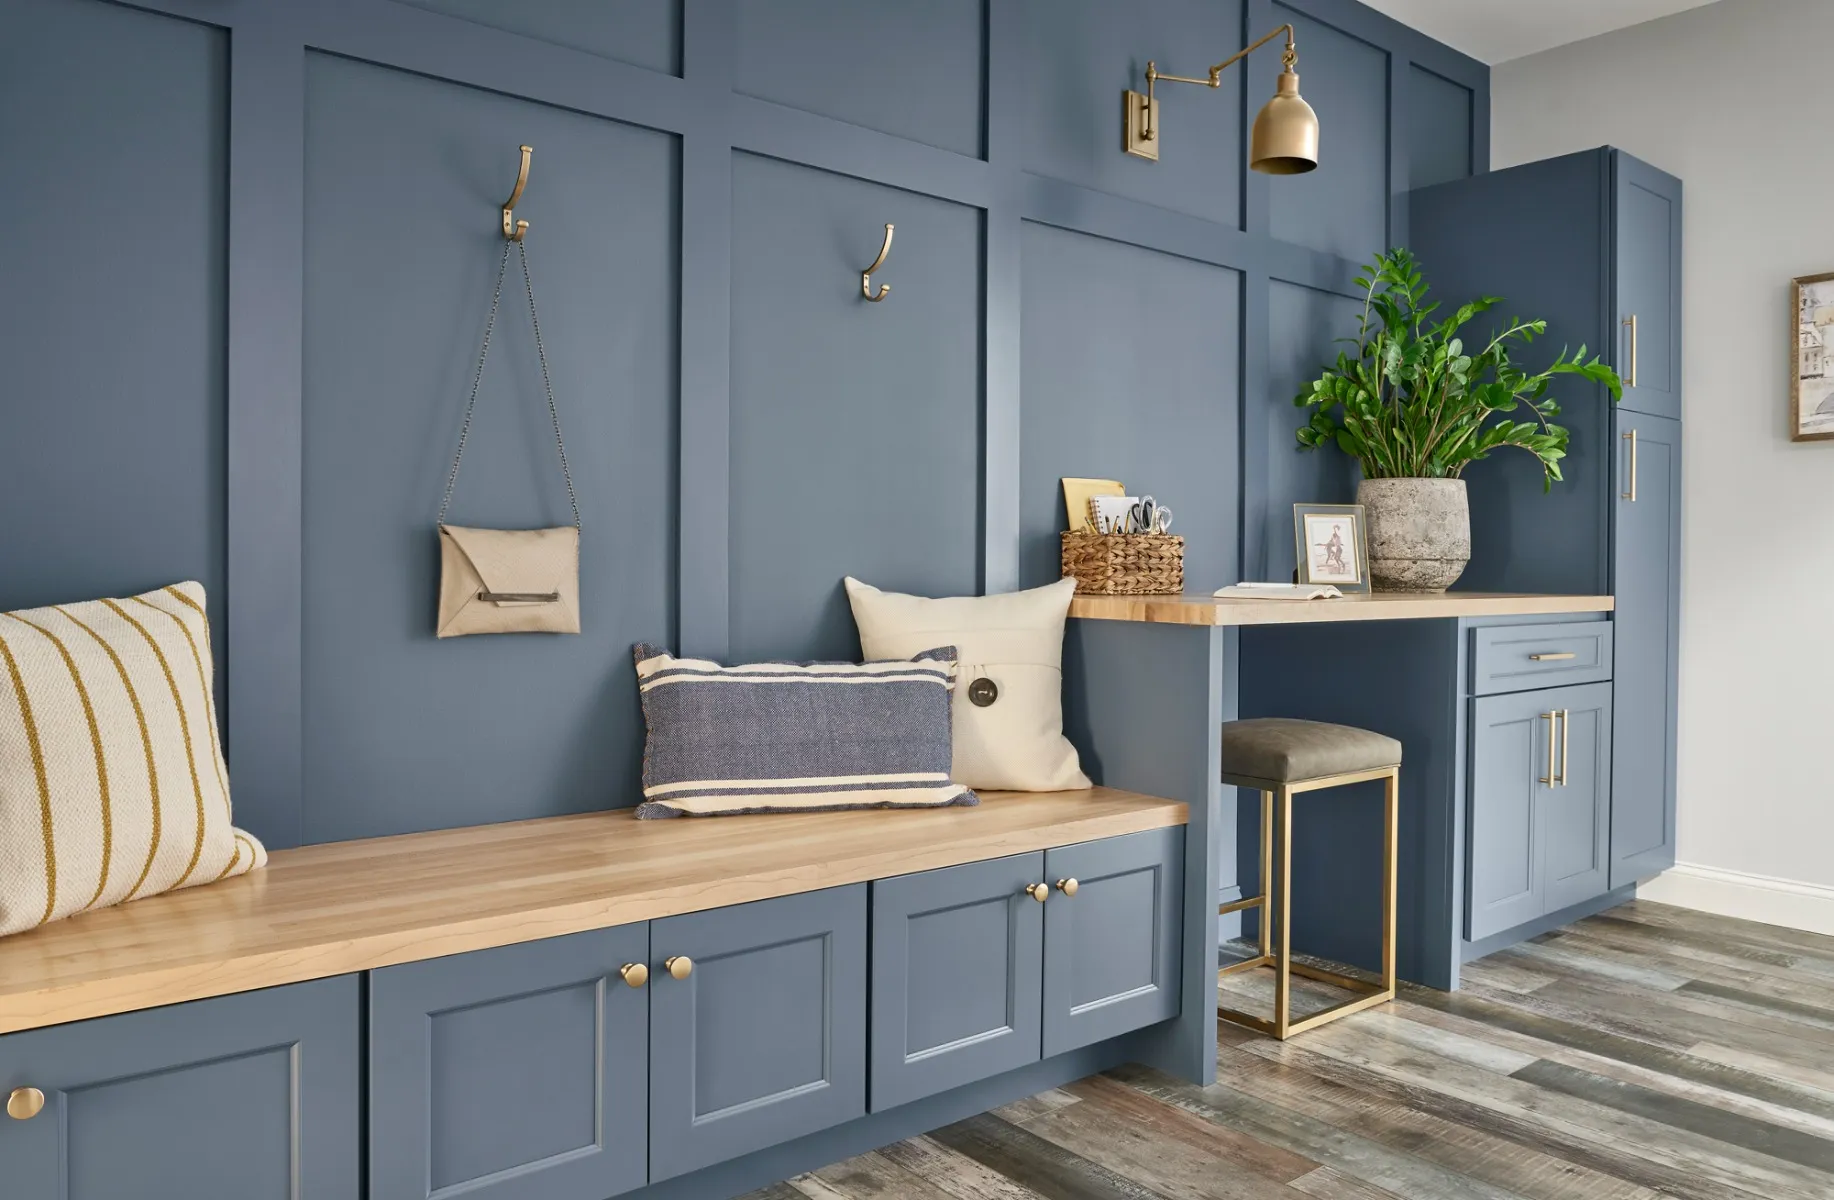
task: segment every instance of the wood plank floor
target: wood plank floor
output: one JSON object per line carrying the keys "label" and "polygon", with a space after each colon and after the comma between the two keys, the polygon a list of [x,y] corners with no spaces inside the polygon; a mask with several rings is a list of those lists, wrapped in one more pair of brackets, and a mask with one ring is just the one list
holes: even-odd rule
{"label": "wood plank floor", "polygon": [[[1283,1044],[1222,1024],[1217,1085],[1202,1089],[1141,1067],[1124,1067],[752,1193],[748,1200],[1300,1200],[1653,1200],[1831,1200],[1834,1196],[1834,939],[1638,901],[1470,965],[1457,995],[1409,987],[1395,1004],[1350,1017]],[[1232,991],[1257,987],[1230,976]]]}

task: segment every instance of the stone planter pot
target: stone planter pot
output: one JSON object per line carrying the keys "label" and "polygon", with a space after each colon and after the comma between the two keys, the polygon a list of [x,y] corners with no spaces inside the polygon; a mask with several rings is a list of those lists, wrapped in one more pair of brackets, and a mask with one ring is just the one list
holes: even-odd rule
{"label": "stone planter pot", "polygon": [[1457,581],[1469,561],[1471,544],[1469,512],[1465,482],[1460,479],[1397,478],[1363,480],[1358,487],[1357,502],[1365,508],[1371,587],[1378,591],[1440,593]]}

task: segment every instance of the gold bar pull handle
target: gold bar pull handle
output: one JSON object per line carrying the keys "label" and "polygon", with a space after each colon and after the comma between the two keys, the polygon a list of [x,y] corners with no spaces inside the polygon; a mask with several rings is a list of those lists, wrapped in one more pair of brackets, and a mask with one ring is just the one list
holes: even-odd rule
{"label": "gold bar pull handle", "polygon": [[1571,660],[1577,657],[1576,652],[1538,652],[1529,654],[1530,660],[1539,662],[1548,661],[1560,661]]}
{"label": "gold bar pull handle", "polygon": [[1557,785],[1555,736],[1556,732],[1557,711],[1550,711],[1540,715],[1548,722],[1548,747],[1547,774],[1537,780],[1542,784],[1551,787]]}
{"label": "gold bar pull handle", "polygon": [[1629,443],[1628,460],[1628,486],[1621,498],[1632,503],[1637,502],[1637,482],[1638,444],[1637,431],[1633,429],[1622,435]]}
{"label": "gold bar pull handle", "polygon": [[1638,366],[1638,317],[1633,313],[1622,322],[1629,329],[1629,366],[1628,375],[1623,382],[1627,388],[1637,388]]}
{"label": "gold bar pull handle", "polygon": [[1560,710],[1561,747],[1560,756],[1560,769],[1558,786],[1565,787],[1568,783],[1570,716],[1570,710]]}

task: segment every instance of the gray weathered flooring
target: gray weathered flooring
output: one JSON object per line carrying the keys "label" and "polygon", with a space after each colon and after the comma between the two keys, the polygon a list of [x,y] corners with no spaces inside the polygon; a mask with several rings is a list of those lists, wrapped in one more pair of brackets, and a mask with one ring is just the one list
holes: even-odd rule
{"label": "gray weathered flooring", "polygon": [[[1409,987],[1395,1004],[1344,1019],[1283,1044],[1222,1024],[1217,1085],[1200,1089],[1143,1067],[1124,1067],[753,1193],[747,1200],[1296,1200],[1653,1200],[1831,1200],[1834,1196],[1834,939],[1635,901],[1469,966],[1457,995]],[[1231,993],[1265,995],[1264,972],[1226,979]],[[1330,999],[1308,984],[1300,1010]]]}

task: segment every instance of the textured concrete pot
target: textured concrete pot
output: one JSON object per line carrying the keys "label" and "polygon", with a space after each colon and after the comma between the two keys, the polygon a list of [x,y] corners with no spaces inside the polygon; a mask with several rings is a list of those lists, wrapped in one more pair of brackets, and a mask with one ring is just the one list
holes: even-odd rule
{"label": "textured concrete pot", "polygon": [[1358,487],[1357,502],[1364,506],[1368,533],[1368,552],[1372,589],[1380,591],[1443,593],[1463,573],[1470,556],[1470,525],[1466,486],[1462,479],[1397,478],[1363,480]]}

